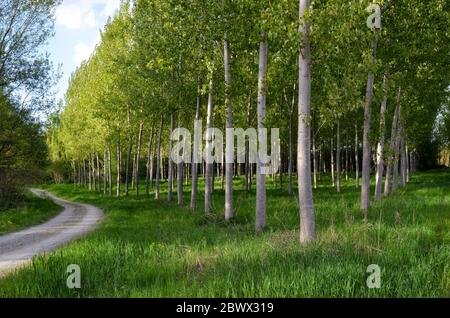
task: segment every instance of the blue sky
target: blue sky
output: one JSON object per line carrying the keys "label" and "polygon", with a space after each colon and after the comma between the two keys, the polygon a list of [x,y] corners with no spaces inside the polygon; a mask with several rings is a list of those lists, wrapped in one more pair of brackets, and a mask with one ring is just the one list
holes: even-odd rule
{"label": "blue sky", "polygon": [[56,9],[55,16],[55,36],[48,41],[48,45],[45,49],[50,53],[51,59],[55,65],[62,64],[63,75],[58,84],[57,91],[57,99],[63,98],[68,85],[68,80],[71,74],[81,62],[89,57],[100,40],[100,31],[106,23],[108,16],[114,15],[115,10],[119,9],[120,0],[63,0],[62,4]]}

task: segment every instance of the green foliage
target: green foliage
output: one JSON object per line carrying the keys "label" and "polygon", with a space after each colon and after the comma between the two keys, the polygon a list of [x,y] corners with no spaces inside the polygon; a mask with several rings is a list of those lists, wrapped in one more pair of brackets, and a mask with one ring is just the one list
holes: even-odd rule
{"label": "green foliage", "polygon": [[30,116],[30,112],[25,110],[19,111],[16,105],[12,104],[9,100],[0,95],[0,128],[0,210],[6,208],[13,206],[22,198],[20,191],[23,187],[39,180],[43,175],[43,170],[46,166],[47,162],[47,146],[40,125]]}

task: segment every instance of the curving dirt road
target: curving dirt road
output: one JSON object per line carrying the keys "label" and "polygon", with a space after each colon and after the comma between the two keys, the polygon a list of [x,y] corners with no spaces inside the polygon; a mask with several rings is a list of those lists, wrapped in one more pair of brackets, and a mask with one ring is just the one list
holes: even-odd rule
{"label": "curving dirt road", "polygon": [[64,211],[54,218],[43,224],[32,227],[18,232],[0,236],[0,277],[5,275],[17,268],[30,262],[35,255],[51,251],[65,244],[74,239],[84,235],[94,229],[103,216],[103,214],[101,210],[91,205],[71,202],[61,199],[45,191],[36,189],[30,190],[37,196],[50,198],[57,204],[64,207]]}

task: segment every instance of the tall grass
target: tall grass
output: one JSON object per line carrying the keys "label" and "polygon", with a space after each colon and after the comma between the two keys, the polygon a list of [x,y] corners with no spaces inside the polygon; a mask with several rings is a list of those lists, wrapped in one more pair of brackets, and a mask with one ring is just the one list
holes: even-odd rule
{"label": "tall grass", "polygon": [[[202,213],[202,193],[199,191],[199,210],[192,214],[186,207],[167,203],[164,194],[159,202],[149,198],[136,199],[133,192],[128,198],[111,198],[69,185],[48,185],[49,190],[64,198],[94,204],[104,209],[105,218],[97,231],[47,256],[36,257],[30,267],[0,281],[0,296],[5,297],[433,297],[450,296],[450,170],[416,174],[409,185],[380,204],[372,204],[368,222],[364,223],[359,207],[359,194],[355,189],[353,181],[343,179],[342,194],[336,194],[328,177],[322,177],[319,188],[314,192],[317,223],[317,241],[307,247],[298,244],[299,216],[296,197],[290,197],[268,181],[267,229],[261,236],[254,233],[254,216],[255,198],[254,191],[248,194],[243,191],[242,179],[235,179],[235,196],[236,218],[230,223],[223,222],[224,194],[217,179],[213,205],[216,218],[205,219]],[[67,266],[71,264],[78,264],[81,269],[82,288],[78,290],[67,289]],[[381,289],[369,289],[366,284],[367,276],[366,269],[369,264],[378,264],[381,268]],[[189,196],[187,187],[185,195],[186,202]]]}

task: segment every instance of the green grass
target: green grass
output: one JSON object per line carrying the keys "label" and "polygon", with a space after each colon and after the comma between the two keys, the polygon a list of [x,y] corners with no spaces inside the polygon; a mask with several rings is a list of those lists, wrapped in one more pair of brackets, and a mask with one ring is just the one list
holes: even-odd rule
{"label": "green grass", "polygon": [[15,232],[34,225],[43,223],[55,216],[63,209],[48,199],[39,198],[28,192],[24,195],[23,201],[15,208],[6,210],[0,211],[0,235],[6,234],[11,232]]}
{"label": "green grass", "polygon": [[[242,192],[242,180],[235,180],[235,197],[236,219],[229,223],[222,221],[224,195],[218,178],[213,202],[216,218],[206,219],[202,216],[203,196],[200,192],[197,213],[189,213],[188,208],[166,203],[164,193],[159,203],[151,199],[136,200],[132,194],[129,198],[111,198],[69,185],[51,185],[48,189],[64,198],[94,204],[104,209],[106,217],[96,232],[48,256],[35,258],[32,266],[0,281],[0,296],[5,297],[443,297],[450,297],[450,170],[443,170],[414,175],[409,186],[379,204],[372,204],[368,223],[364,223],[359,207],[359,193],[355,189],[353,181],[343,181],[342,193],[338,195],[330,185],[329,177],[321,179],[319,189],[314,191],[317,222],[317,242],[305,247],[298,244],[299,215],[295,197],[290,197],[276,189],[268,179],[267,230],[258,236],[254,231],[255,194]],[[81,290],[71,290],[66,287],[68,264],[78,264],[81,269]],[[380,289],[367,289],[367,266],[371,264],[378,264],[382,269]],[[185,202],[189,196],[186,188]]]}

